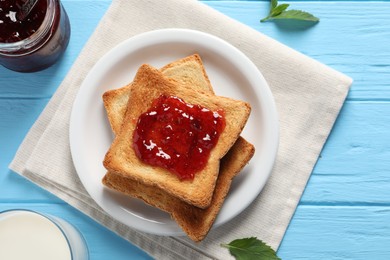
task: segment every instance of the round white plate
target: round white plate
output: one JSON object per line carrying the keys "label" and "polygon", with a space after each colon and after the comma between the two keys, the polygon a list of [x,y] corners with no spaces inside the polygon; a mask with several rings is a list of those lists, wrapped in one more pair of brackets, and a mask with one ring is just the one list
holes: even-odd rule
{"label": "round white plate", "polygon": [[126,40],[111,50],[98,61],[86,77],[74,102],[70,123],[70,143],[72,156],[74,164],[81,181],[92,198],[110,215],[119,221],[131,227],[145,232],[162,235],[180,235],[184,234],[177,224],[172,220],[168,214],[157,209],[149,206],[140,201],[109,190],[103,186],[101,181],[106,172],[102,164],[105,155],[112,141],[113,137],[102,102],[102,94],[107,90],[121,87],[131,82],[140,65],[147,63],[158,68],[175,60],[197,53],[201,56],[208,76],[217,95],[225,96],[249,102],[252,107],[252,112],[242,135],[256,147],[255,155],[250,162],[234,180],[228,196],[214,224],[214,228],[230,220],[244,210],[258,195],[268,179],[276,156],[279,136],[277,114],[273,97],[265,80],[254,64],[242,53],[230,44],[214,36],[202,32],[183,29],[164,29],[141,34]]}

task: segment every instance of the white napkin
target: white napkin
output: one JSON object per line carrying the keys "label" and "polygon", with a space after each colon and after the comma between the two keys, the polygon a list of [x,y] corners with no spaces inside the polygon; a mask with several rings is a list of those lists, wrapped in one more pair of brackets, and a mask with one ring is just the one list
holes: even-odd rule
{"label": "white napkin", "polygon": [[[342,106],[352,80],[344,75],[309,58],[222,14],[195,0],[168,0],[162,1],[140,0],[115,0],[86,45],[67,76],[37,121],[33,126],[20,147],[10,167],[14,171],[26,177],[54,194],[147,252],[155,258],[187,259],[231,259],[228,251],[219,245],[239,238],[255,236],[277,249],[298,203],[315,163]],[[196,244],[184,237],[163,237],[137,232],[111,218],[90,197],[79,180],[73,165],[70,152],[68,135],[70,114],[73,102],[83,80],[93,65],[109,50],[130,37],[143,32],[163,28],[185,28],[198,30],[213,34],[227,41],[245,53],[258,67],[269,84],[275,99],[280,119],[280,143],[278,155],[271,177],[258,198],[240,215],[221,227],[211,231],[203,242]]]}

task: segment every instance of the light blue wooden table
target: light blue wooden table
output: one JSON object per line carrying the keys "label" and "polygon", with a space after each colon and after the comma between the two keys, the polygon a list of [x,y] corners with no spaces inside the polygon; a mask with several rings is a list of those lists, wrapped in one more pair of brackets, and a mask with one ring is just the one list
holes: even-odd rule
{"label": "light blue wooden table", "polygon": [[[293,8],[309,11],[321,19],[320,23],[309,28],[294,27],[285,23],[258,23],[266,15],[269,7],[269,1],[203,1],[208,5],[280,41],[285,44],[354,78],[354,82],[345,104],[316,166],[295,214],[278,251],[278,255],[283,259],[390,259],[390,1],[288,1]],[[57,88],[110,4],[111,0],[62,0],[72,23],[72,35],[69,47],[63,59],[56,65],[44,71],[32,74],[23,74],[10,71],[0,67],[0,211],[15,208],[28,208],[61,216],[81,230],[88,243],[91,259],[150,259],[146,254],[49,193],[10,171],[8,166],[24,137]]]}

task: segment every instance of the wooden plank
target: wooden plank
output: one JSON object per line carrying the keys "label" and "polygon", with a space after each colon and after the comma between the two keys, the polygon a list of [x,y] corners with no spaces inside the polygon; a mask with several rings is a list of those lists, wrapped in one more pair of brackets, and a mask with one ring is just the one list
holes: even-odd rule
{"label": "wooden plank", "polygon": [[291,8],[304,10],[312,13],[320,18],[320,22],[312,27],[305,27],[303,23],[283,22],[275,22],[259,23],[260,19],[267,15],[269,3],[265,2],[232,2],[208,1],[207,4],[225,14],[291,47],[352,77],[355,80],[348,98],[356,100],[390,100],[390,66],[389,62],[390,58],[390,15],[390,2],[378,2],[374,4],[368,4],[364,2],[323,2],[289,1]]}
{"label": "wooden plank", "polygon": [[19,145],[30,128],[41,112],[48,101],[48,99],[8,99],[0,98],[0,116],[1,120],[0,129],[1,154],[0,159],[0,166],[11,160]]}
{"label": "wooden plank", "polygon": [[390,137],[389,133],[390,123],[390,102],[362,102],[350,101],[345,104],[336,124],[335,129],[330,136],[321,154],[321,156],[315,168],[304,195],[302,199],[302,203],[339,203],[362,204],[366,203],[379,204],[390,204],[390,177],[389,173],[390,165]]}
{"label": "wooden plank", "polygon": [[[336,3],[332,2],[288,2],[295,8],[306,10],[315,14],[321,18],[320,23],[309,28],[294,27],[288,24],[278,22],[261,23],[258,21],[268,13],[268,2],[258,1],[243,2],[239,1],[205,1],[206,4],[278,40],[291,47],[351,76],[355,80],[349,96],[350,99],[372,99],[381,100],[385,97],[389,97],[389,91],[390,66],[387,61],[390,60],[390,54],[387,50],[390,45],[390,15],[390,2],[380,2],[373,5],[357,2],[352,5],[347,2]],[[71,41],[72,48],[69,48],[61,62],[49,69],[42,72],[32,74],[6,73],[4,68],[0,68],[0,85],[4,87],[0,94],[2,96],[23,96],[46,97],[50,96],[62,80],[84,44],[109,5],[111,1],[100,1],[93,4],[89,1],[64,1],[73,25]],[[369,51],[367,43],[375,43],[375,50]],[[82,28],[76,28],[76,24],[83,24]],[[360,17],[370,17],[370,19],[364,19]],[[34,91],[26,91],[27,88]]]}
{"label": "wooden plank", "polygon": [[28,180],[12,172],[7,168],[27,132],[30,127],[39,115],[48,101],[48,99],[6,99],[0,98],[0,116],[1,120],[0,127],[0,196],[0,202],[30,201],[31,202],[41,201],[57,203],[63,203],[59,199],[33,184]]}
{"label": "wooden plank", "polygon": [[370,259],[381,260],[390,259],[390,254],[389,250],[390,242],[390,207],[352,207],[338,206],[328,207],[324,206],[320,207],[316,206],[300,206],[296,212],[278,252],[278,255],[283,259],[294,259],[309,260],[313,259],[356,260],[363,260]]}

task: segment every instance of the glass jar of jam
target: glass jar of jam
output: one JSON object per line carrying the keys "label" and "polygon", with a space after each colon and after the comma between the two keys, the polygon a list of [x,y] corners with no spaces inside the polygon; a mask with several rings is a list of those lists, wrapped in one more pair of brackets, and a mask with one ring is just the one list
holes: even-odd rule
{"label": "glass jar of jam", "polygon": [[37,0],[37,1],[27,16],[22,17],[20,11],[27,0],[8,0],[4,1],[0,0],[0,64],[9,69],[21,72],[32,72],[42,70],[54,64],[63,54],[69,42],[70,34],[70,25],[68,17],[64,9],[59,0]]}

